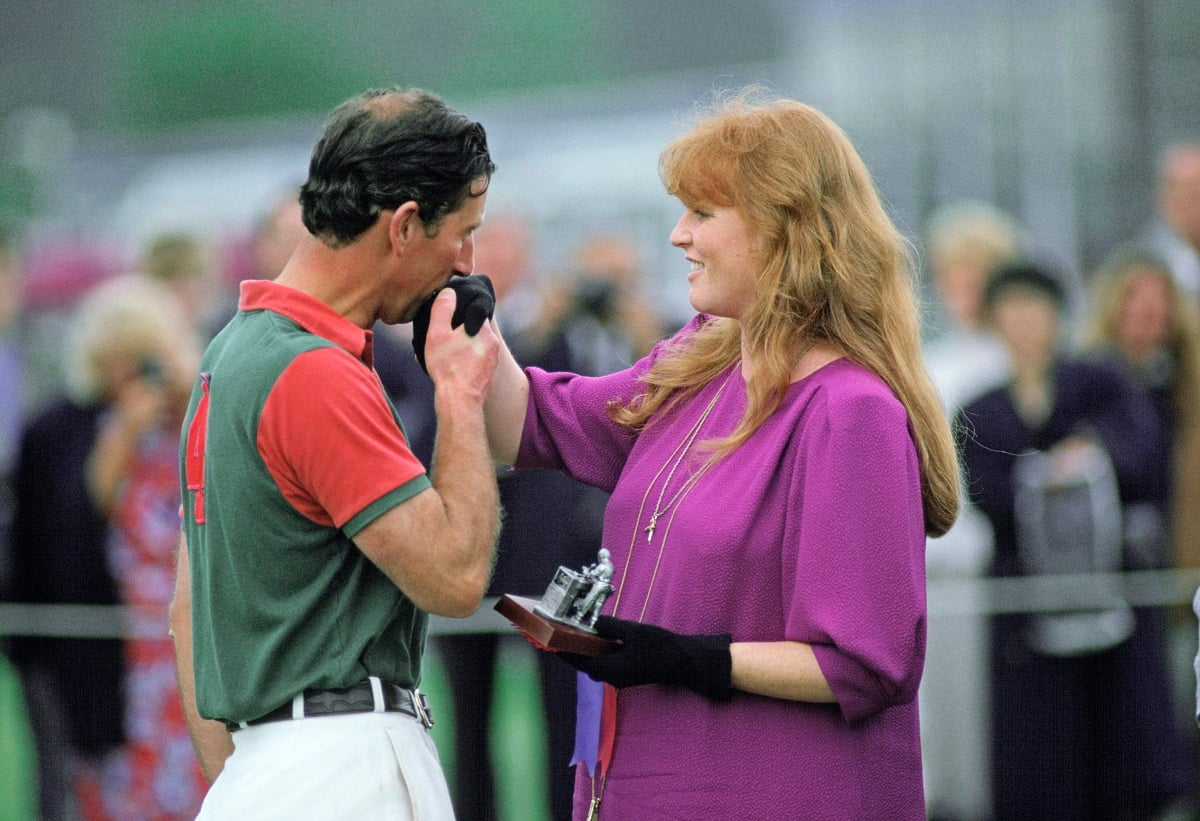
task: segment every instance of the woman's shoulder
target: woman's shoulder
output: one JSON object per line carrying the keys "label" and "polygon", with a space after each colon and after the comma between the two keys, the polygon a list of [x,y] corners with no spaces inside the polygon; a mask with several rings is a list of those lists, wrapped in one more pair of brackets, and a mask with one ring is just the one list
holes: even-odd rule
{"label": "woman's shoulder", "polygon": [[825,365],[795,385],[800,387],[796,399],[806,398],[805,404],[813,403],[827,415],[833,426],[858,425],[870,419],[882,419],[907,420],[905,408],[884,380],[872,371],[849,358],[842,357]]}
{"label": "woman's shoulder", "polygon": [[843,401],[854,401],[858,399],[877,398],[900,403],[884,380],[868,368],[847,357],[842,356],[819,368],[799,383],[811,382],[814,388],[827,392],[833,398]]}

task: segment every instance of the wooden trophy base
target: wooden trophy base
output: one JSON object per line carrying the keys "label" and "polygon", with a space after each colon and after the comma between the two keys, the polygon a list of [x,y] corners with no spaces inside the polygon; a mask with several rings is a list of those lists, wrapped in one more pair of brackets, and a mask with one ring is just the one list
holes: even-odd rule
{"label": "wooden trophy base", "polygon": [[529,638],[544,649],[557,652],[562,651],[588,656],[606,655],[617,643],[535,612],[538,600],[507,594],[503,594],[494,608]]}

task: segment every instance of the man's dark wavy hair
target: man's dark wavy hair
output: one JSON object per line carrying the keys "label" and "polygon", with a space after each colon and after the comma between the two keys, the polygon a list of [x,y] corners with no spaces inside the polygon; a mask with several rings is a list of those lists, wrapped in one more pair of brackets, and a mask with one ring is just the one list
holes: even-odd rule
{"label": "man's dark wavy hair", "polygon": [[353,241],[373,224],[381,211],[415,200],[428,236],[435,234],[444,217],[460,208],[467,198],[483,195],[495,167],[490,157],[484,127],[447,106],[439,97],[425,90],[393,88],[367,90],[332,110],[311,157],[308,179],[301,188],[302,219],[309,232],[335,248]]}

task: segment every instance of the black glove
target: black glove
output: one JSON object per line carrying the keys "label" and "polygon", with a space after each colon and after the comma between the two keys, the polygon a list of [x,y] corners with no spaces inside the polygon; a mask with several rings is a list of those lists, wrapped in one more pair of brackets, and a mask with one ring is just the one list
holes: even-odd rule
{"label": "black glove", "polygon": [[[464,277],[452,277],[446,286],[455,290],[457,301],[451,320],[452,329],[464,324],[467,334],[473,336],[477,334],[485,322],[493,316],[495,305],[494,289],[490,278],[483,274]],[[427,373],[424,352],[432,306],[438,292],[434,292],[419,308],[413,320],[413,334],[412,345],[418,362]]]}
{"label": "black glove", "polygon": [[594,627],[601,637],[621,640],[616,649],[602,656],[592,657],[560,652],[559,657],[596,680],[606,682],[618,688],[654,683],[684,687],[716,701],[728,701],[732,699],[730,634],[708,635],[682,635],[657,626],[600,615]]}

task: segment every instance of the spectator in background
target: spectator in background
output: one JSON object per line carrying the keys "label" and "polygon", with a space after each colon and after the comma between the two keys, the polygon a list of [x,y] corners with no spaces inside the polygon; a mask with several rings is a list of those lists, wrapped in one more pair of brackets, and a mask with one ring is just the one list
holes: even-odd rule
{"label": "spectator in background", "polygon": [[1182,291],[1193,301],[1200,300],[1200,142],[1186,141],[1170,145],[1162,156],[1158,169],[1157,215],[1145,231],[1143,238],[1148,247],[1164,259]]}
{"label": "spectator in background", "polygon": [[928,267],[945,321],[941,334],[926,345],[926,361],[947,408],[951,412],[1005,379],[1008,373],[1007,352],[983,320],[983,296],[992,271],[1015,258],[1023,249],[1023,232],[1014,218],[994,206],[982,202],[966,201],[941,207],[930,217],[927,228]]}
{"label": "spectator in background", "polygon": [[502,311],[503,331],[507,336],[527,341],[532,333],[532,328],[546,313],[546,302],[554,285],[543,280],[544,272],[536,251],[531,218],[519,212],[489,215],[482,229],[486,247],[482,250],[485,267],[480,270],[491,278],[496,294],[498,311]]}
{"label": "spectator in background", "polygon": [[190,327],[205,327],[214,321],[218,296],[215,262],[210,246],[198,236],[185,232],[159,234],[150,240],[142,256],[138,271],[153,282],[157,283],[170,292],[183,312],[183,318]]}
{"label": "spectator in background", "polygon": [[22,266],[24,285],[21,324],[25,370],[26,415],[35,413],[60,398],[65,390],[63,340],[69,337],[74,312],[85,291],[109,278],[129,271],[128,261],[103,236],[67,237],[51,235],[36,240],[31,236],[26,238],[22,251]]}
{"label": "spectator in background", "polygon": [[301,240],[309,235],[301,217],[301,207],[296,190],[290,190],[276,201],[259,223],[254,233],[251,249],[255,278],[272,279],[280,273]]}
{"label": "spectator in background", "polygon": [[[1009,350],[1013,369],[1009,381],[968,404],[959,415],[958,429],[964,432],[963,458],[970,497],[989,520],[996,540],[991,574],[1002,577],[1116,572],[1122,570],[1121,507],[1151,500],[1164,477],[1160,427],[1147,397],[1112,366],[1066,357],[1060,347],[1060,324],[1066,292],[1057,276],[1037,264],[1013,263],[994,274],[985,293],[986,316]],[[1163,742],[1172,720],[1165,648],[1150,641],[1116,585],[1107,585],[1101,580],[1054,591],[1055,601],[1071,596],[1086,597],[1086,606],[1060,612],[1002,613],[991,622],[992,775],[995,819],[1095,819],[1148,818],[1188,792],[1170,757],[1176,751]]]}
{"label": "spectator in background", "polygon": [[[180,495],[178,469],[180,430],[199,360],[199,343],[189,305],[180,295],[135,275],[111,280],[88,295],[84,322],[108,327],[123,337],[129,370],[116,381],[112,401],[100,420],[98,436],[87,464],[87,483],[94,504],[111,523],[107,558],[129,616],[125,646],[125,747],[103,769],[96,804],[85,813],[88,819],[194,819],[207,787],[191,742],[176,681],[173,645],[163,627],[172,593],[178,540]],[[190,246],[181,244],[177,250],[189,253]]]}
{"label": "spectator in background", "polygon": [[[23,429],[14,480],[11,601],[42,604],[116,605],[121,601],[107,558],[108,525],[87,489],[86,466],[96,440],[100,419],[123,385],[135,379],[146,350],[124,325],[101,321],[104,306],[93,300],[81,303],[73,313],[65,343],[65,392],[29,419]],[[13,660],[21,671],[38,751],[41,817],[48,820],[78,817],[81,801],[95,803],[100,769],[119,751],[125,739],[124,656],[120,638],[18,637],[11,642]]]}
{"label": "spectator in background", "polygon": [[[965,201],[942,206],[929,219],[926,234],[928,269],[944,322],[941,333],[924,345],[924,359],[949,415],[1008,376],[1008,352],[984,321],[983,297],[992,271],[1015,258],[1023,246],[1023,232],[1014,217],[983,202]],[[927,798],[932,818],[983,819],[990,812],[987,761],[987,618],[968,609],[963,613],[929,617],[926,662],[920,690],[920,701]],[[927,540],[926,559],[929,581],[970,579],[984,574],[992,551],[992,536],[986,520],[975,510],[966,505],[946,535]]]}
{"label": "spectator in background", "polygon": [[626,238],[613,233],[584,238],[567,256],[572,270],[547,288],[540,313],[527,334],[526,344],[533,347],[528,353],[552,358],[567,356],[574,365],[570,370],[587,375],[600,375],[622,369],[649,352],[667,332],[663,316],[653,308],[643,288],[640,258],[635,245]]}
{"label": "spectator in background", "polygon": [[1146,525],[1159,534],[1138,564],[1145,568],[1200,568],[1200,330],[1196,314],[1165,262],[1156,256],[1135,248],[1122,248],[1109,255],[1095,275],[1095,304],[1086,343],[1094,352],[1118,364],[1136,382],[1149,392],[1168,438],[1170,474],[1160,487],[1161,496],[1155,504],[1164,518],[1160,526]]}
{"label": "spectator in background", "polygon": [[[1087,342],[1096,354],[1117,363],[1132,379],[1148,391],[1166,435],[1168,469],[1150,502],[1126,513],[1127,565],[1131,569],[1200,569],[1200,336],[1194,304],[1185,296],[1163,260],[1135,247],[1118,248],[1103,262],[1095,276],[1095,302]],[[1187,608],[1176,609],[1173,622],[1165,611],[1145,608],[1135,611],[1148,640],[1180,648],[1183,658],[1195,652],[1197,620]],[[1163,728],[1163,749],[1185,746],[1188,753],[1175,755],[1173,761],[1181,779],[1197,788],[1195,766],[1199,752],[1195,727],[1189,720],[1181,727]],[[1180,717],[1190,714],[1190,694],[1195,681],[1175,680],[1175,699]],[[1191,805],[1193,813],[1200,807],[1195,796]]]}
{"label": "spectator in background", "polygon": [[224,275],[220,279],[220,287],[210,315],[204,319],[201,329],[204,338],[211,339],[237,312],[239,283],[246,279],[274,279],[281,271],[300,241],[309,234],[301,217],[297,183],[276,197],[254,225],[249,237],[232,243],[227,252]]}

